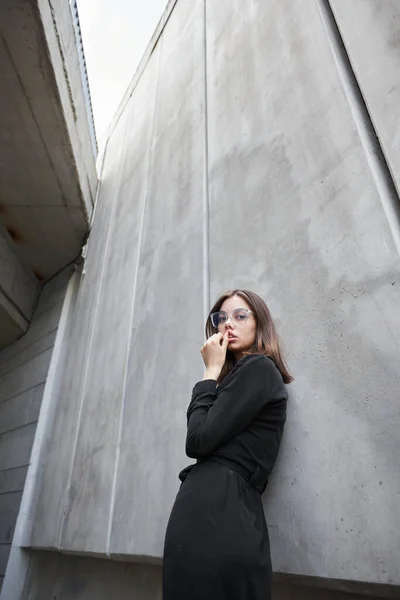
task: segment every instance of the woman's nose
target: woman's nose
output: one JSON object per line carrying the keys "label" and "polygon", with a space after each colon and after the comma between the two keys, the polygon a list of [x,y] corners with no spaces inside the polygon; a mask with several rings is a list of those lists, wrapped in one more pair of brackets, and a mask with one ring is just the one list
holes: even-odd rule
{"label": "woman's nose", "polygon": [[[225,322],[225,323],[226,328],[229,324],[231,328],[232,326],[233,328],[233,324],[232,319],[229,315],[229,318],[228,316]],[[230,320],[230,324],[229,322]]]}

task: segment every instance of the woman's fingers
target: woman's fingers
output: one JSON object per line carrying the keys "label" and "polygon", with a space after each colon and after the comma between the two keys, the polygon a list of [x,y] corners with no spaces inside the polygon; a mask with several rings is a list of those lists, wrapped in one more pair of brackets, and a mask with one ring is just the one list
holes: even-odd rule
{"label": "woman's fingers", "polygon": [[221,333],[216,333],[209,337],[206,342],[205,345],[220,344],[222,337],[223,339],[223,334]]}
{"label": "woman's fingers", "polygon": [[222,347],[226,350],[228,346],[229,338],[228,332],[226,331],[223,336],[222,343]]}
{"label": "woman's fingers", "polygon": [[226,354],[228,343],[228,335],[226,331],[225,336],[221,333],[217,333],[211,336],[201,348],[201,353],[205,364],[207,368],[211,367],[217,369],[220,373],[226,358]]}

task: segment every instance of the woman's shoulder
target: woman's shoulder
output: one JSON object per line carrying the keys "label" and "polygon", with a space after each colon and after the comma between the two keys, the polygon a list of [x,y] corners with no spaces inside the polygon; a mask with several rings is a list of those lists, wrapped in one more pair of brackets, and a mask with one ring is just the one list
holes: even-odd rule
{"label": "woman's shoulder", "polygon": [[253,353],[243,356],[234,366],[242,367],[244,366],[253,368],[257,368],[265,370],[278,370],[278,369],[273,359],[266,355],[261,353]]}
{"label": "woman's shoulder", "polygon": [[258,373],[261,375],[277,376],[282,377],[278,368],[276,364],[273,359],[268,356],[264,354],[258,353],[252,353],[243,357],[235,364],[249,371],[251,370],[254,373]]}
{"label": "woman's shoulder", "polygon": [[274,361],[269,357],[260,353],[253,353],[244,356],[236,362],[232,370],[228,374],[221,384],[221,387],[230,380],[239,377],[245,377],[250,379],[259,378],[273,380],[276,382],[283,382],[281,374]]}

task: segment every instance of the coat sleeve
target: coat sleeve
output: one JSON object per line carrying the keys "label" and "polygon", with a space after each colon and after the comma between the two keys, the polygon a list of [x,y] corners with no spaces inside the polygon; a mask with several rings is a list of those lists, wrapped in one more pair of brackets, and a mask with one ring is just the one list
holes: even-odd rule
{"label": "coat sleeve", "polygon": [[283,390],[283,380],[275,364],[268,358],[262,355],[249,355],[243,359],[243,364],[233,373],[228,375],[227,383],[222,385],[218,392],[215,380],[205,380],[197,383],[193,390],[192,399],[187,412],[187,419],[188,425],[186,443],[186,454],[191,458],[204,458],[244,430],[266,405],[272,399]]}

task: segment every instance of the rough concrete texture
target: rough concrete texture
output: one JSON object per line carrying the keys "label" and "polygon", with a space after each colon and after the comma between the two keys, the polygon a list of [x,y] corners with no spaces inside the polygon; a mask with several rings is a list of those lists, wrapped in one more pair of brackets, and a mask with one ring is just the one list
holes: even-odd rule
{"label": "rough concrete texture", "polygon": [[278,571],[377,582],[400,582],[398,563],[398,537],[393,524],[400,520],[398,497],[399,475],[395,458],[399,442],[398,426],[400,313],[399,260],[350,113],[315,4],[280,2],[251,4],[251,11],[239,2],[208,2],[208,106],[210,205],[210,274],[212,298],[225,288],[244,286],[259,292],[268,301],[289,352],[290,363],[295,375],[284,447],[266,498],[267,521],[270,525],[274,569]]}
{"label": "rough concrete texture", "polygon": [[[177,489],[177,478],[165,469],[165,461],[184,467],[186,460],[181,449],[185,427],[184,413],[191,385],[201,368],[197,351],[202,339],[202,280],[190,276],[202,269],[202,169],[203,131],[201,114],[202,74],[190,68],[201,57],[202,37],[195,24],[202,16],[202,3],[192,5],[181,3],[168,26],[170,33],[161,39],[136,89],[128,110],[122,115],[108,144],[100,196],[91,236],[86,267],[77,304],[77,316],[69,355],[63,373],[53,440],[49,452],[32,544],[36,546],[58,547],[98,553],[160,555],[167,513]],[[191,316],[182,341],[186,347],[179,360],[164,350],[161,338],[176,339],[182,317],[190,304]],[[136,504],[132,496],[150,485],[145,504]],[[173,68],[183,47],[186,59],[179,70]],[[152,388],[156,373],[162,382],[163,394]],[[148,536],[148,521],[153,521],[156,537]],[[137,461],[144,451],[147,457],[140,469]],[[86,492],[88,488],[93,491],[89,504]],[[164,496],[157,493],[160,485],[166,490]],[[148,346],[148,354],[141,352],[142,345]],[[182,152],[171,152],[171,148],[181,147]],[[177,434],[182,443],[172,442]],[[54,468],[61,475],[54,480]]]}
{"label": "rough concrete texture", "polygon": [[205,41],[202,0],[179,0],[112,132],[106,150],[100,193],[59,385],[56,415],[45,459],[31,546],[135,560],[160,560],[165,527],[178,485],[177,472],[184,464],[185,413],[193,383],[201,377],[200,345],[203,341],[203,292],[210,288],[212,299],[227,288],[241,286],[255,290],[267,300],[286,346],[296,382],[291,387],[288,423],[280,458],[264,498],[275,571],[339,581],[400,585],[397,524],[400,520],[398,463],[400,295],[399,258],[333,57],[316,2],[267,1],[208,0]]}
{"label": "rough concrete texture", "polygon": [[329,0],[359,84],[376,130],[383,147],[388,164],[397,186],[397,190],[400,191],[400,85],[399,81],[400,59],[400,2],[383,2],[379,0]]}
{"label": "rough concrete texture", "polygon": [[[122,600],[161,600],[161,568],[156,566],[122,563],[108,560],[61,555],[48,552],[33,552],[30,558],[30,570],[26,588],[21,600],[44,600],[56,598],[58,600],[108,600],[113,597]],[[352,595],[327,589],[322,590],[300,585],[276,582],[273,586],[273,600],[333,600],[379,600],[379,596]]]}
{"label": "rough concrete texture", "polygon": [[30,328],[24,337],[0,352],[0,584],[5,573],[26,476],[31,454],[46,379],[67,283],[71,273],[67,270],[47,284],[43,289]]}
{"label": "rough concrete texture", "polygon": [[15,252],[32,271],[40,282],[48,279],[77,257],[88,228],[89,220],[92,210],[97,180],[78,61],[78,54],[69,2],[64,2],[53,6],[52,2],[27,2],[23,0],[8,0],[0,4],[0,66],[2,78],[0,89],[0,111],[8,117],[1,120],[0,131],[0,219],[11,233],[15,244]]}

